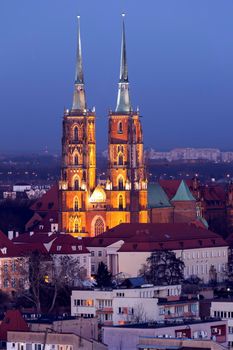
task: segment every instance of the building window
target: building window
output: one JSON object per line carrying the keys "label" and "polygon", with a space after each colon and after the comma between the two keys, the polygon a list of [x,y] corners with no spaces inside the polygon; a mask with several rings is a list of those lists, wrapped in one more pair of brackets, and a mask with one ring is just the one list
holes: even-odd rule
{"label": "building window", "polygon": [[79,210],[79,206],[78,199],[77,196],[74,200],[74,211],[78,211]]}
{"label": "building window", "polygon": [[75,155],[74,158],[74,165],[78,165],[79,164],[78,155]]}
{"label": "building window", "polygon": [[8,272],[8,266],[7,262],[4,262],[4,272]]}
{"label": "building window", "polygon": [[9,287],[9,283],[8,279],[4,279],[4,280],[3,284],[4,288],[8,288]]}
{"label": "building window", "polygon": [[74,136],[74,141],[78,141],[78,128],[79,127],[75,126],[74,131],[73,138]]}
{"label": "building window", "polygon": [[91,256],[94,257],[95,256],[95,252],[93,251],[91,251]]}
{"label": "building window", "polygon": [[11,282],[11,286],[12,288],[16,288],[16,279],[14,278],[12,278]]}
{"label": "building window", "polygon": [[102,257],[102,251],[98,251],[98,257]]}
{"label": "building window", "polygon": [[79,230],[79,225],[77,221],[75,221],[74,228],[75,232],[78,232]]}
{"label": "building window", "polygon": [[79,181],[80,180],[76,179],[74,181],[74,190],[79,190]]}
{"label": "building window", "polygon": [[119,210],[123,210],[123,197],[124,196],[120,195],[118,201],[118,206]]}
{"label": "building window", "polygon": [[121,177],[119,177],[118,182],[118,190],[123,190],[124,189],[124,185],[123,178]]}
{"label": "building window", "polygon": [[118,156],[118,165],[122,166],[123,164],[123,155],[121,152]]}
{"label": "building window", "polygon": [[121,120],[118,124],[118,134],[122,134],[123,132],[123,126]]}
{"label": "building window", "polygon": [[13,273],[14,272],[16,271],[16,263],[13,259],[11,267]]}
{"label": "building window", "polygon": [[95,222],[94,229],[95,236],[96,236],[104,232],[105,228],[103,220],[99,217],[100,218],[97,218]]}

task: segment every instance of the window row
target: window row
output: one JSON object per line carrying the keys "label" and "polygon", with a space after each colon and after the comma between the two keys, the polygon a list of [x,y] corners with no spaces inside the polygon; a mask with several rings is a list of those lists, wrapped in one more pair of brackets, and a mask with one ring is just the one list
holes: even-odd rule
{"label": "window row", "polygon": [[74,306],[90,307],[93,307],[94,305],[94,300],[92,299],[74,299]]}
{"label": "window row", "polygon": [[198,252],[200,251],[194,252],[196,251],[190,252],[184,252],[183,255],[183,259],[195,259],[204,258],[221,257],[226,257],[227,255],[227,251],[225,250],[214,250],[212,251],[206,251]]}

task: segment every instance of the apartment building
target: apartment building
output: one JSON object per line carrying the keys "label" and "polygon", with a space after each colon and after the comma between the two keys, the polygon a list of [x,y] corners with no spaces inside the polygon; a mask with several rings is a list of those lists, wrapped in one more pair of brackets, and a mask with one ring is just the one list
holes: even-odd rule
{"label": "apartment building", "polygon": [[[175,300],[177,300],[177,306],[179,303],[179,299],[181,292],[181,285],[165,286],[161,286],[143,285],[139,288],[127,288],[108,290],[73,290],[71,297],[71,312],[72,316],[91,317],[98,317],[100,323],[106,325],[115,325],[136,322],[145,322],[145,321],[162,319],[167,318],[169,313],[171,317],[183,317],[188,316],[188,312],[186,314],[186,309],[188,310],[188,305],[192,303],[189,299],[180,303],[179,313],[174,313],[172,309],[176,307]],[[193,318],[198,316],[198,306],[196,306],[195,313],[192,314]],[[197,301],[192,302],[196,305]],[[167,311],[170,307],[170,313]],[[169,300],[172,303],[169,305]]]}
{"label": "apartment building", "polygon": [[231,298],[229,299],[221,299],[213,300],[211,303],[211,307],[210,311],[212,317],[219,317],[224,320],[227,321],[228,327],[228,346],[232,348],[233,346],[233,299]]}

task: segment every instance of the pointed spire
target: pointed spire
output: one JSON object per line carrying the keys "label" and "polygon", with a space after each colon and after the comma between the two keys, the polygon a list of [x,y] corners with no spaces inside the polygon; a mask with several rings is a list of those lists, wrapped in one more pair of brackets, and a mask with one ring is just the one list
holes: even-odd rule
{"label": "pointed spire", "polygon": [[82,54],[81,45],[80,24],[80,16],[77,16],[78,22],[78,31],[77,46],[76,63],[75,84],[73,102],[72,110],[82,110],[86,109],[86,104],[85,91],[84,84],[83,71]]}
{"label": "pointed spire", "polygon": [[131,110],[129,92],[128,71],[126,55],[126,48],[125,29],[125,25],[124,20],[125,14],[122,14],[122,35],[121,50],[120,71],[120,77],[118,85],[118,94],[117,101],[116,112],[130,112]]}
{"label": "pointed spire", "polygon": [[124,83],[124,82],[128,83],[128,71],[126,55],[126,46],[125,31],[125,27],[124,18],[125,14],[122,14],[123,21],[122,22],[122,36],[121,49],[121,53],[120,78],[120,82]]}
{"label": "pointed spire", "polygon": [[172,201],[196,201],[196,200],[192,194],[187,184],[184,180],[182,180],[179,186],[175,195],[171,200]]}

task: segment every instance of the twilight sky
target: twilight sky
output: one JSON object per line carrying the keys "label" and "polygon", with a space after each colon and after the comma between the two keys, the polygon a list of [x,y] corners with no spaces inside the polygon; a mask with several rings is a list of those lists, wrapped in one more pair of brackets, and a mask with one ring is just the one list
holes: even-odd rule
{"label": "twilight sky", "polygon": [[47,144],[49,151],[59,150],[60,146],[63,107],[71,108],[74,80],[77,25],[76,16],[81,14],[81,29],[85,79],[88,107],[96,106],[97,118],[97,150],[106,148],[107,136],[107,113],[110,108],[115,109],[119,71],[121,28],[121,13],[126,11],[126,29],[127,51],[132,104],[135,108],[139,105],[142,116],[145,146],[152,146],[159,150],[169,149],[175,147],[216,147],[233,150],[233,0],[225,0],[81,0],[0,0],[0,7],[0,151],[35,151],[44,149]]}

